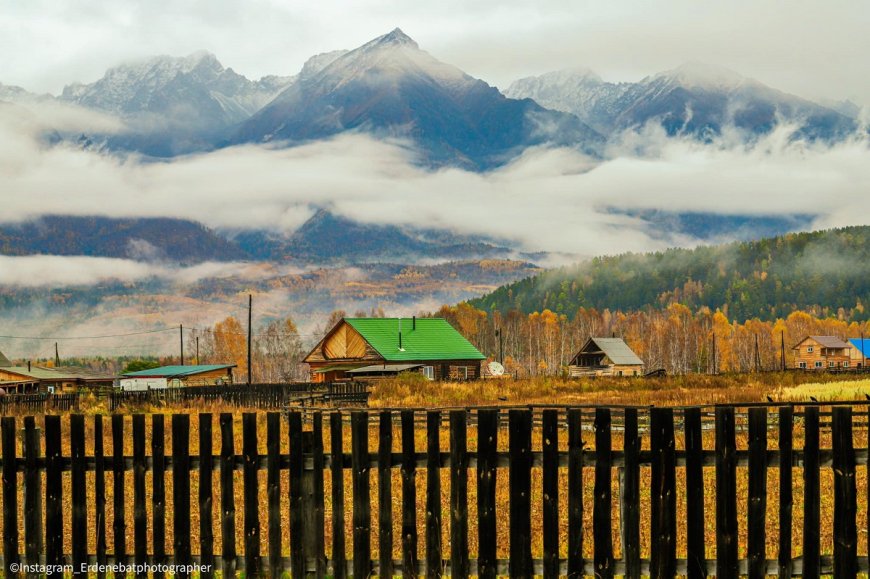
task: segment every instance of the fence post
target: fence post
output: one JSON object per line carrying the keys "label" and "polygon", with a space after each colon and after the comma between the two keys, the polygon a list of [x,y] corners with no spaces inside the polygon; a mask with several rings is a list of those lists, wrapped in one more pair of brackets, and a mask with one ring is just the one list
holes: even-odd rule
{"label": "fence post", "polygon": [[477,416],[478,421],[477,477],[478,525],[478,575],[482,578],[495,578],[497,574],[496,563],[496,494],[498,433],[499,411],[494,409],[480,409]]}
{"label": "fence post", "polygon": [[288,419],[289,461],[289,512],[291,571],[293,577],[304,577],[306,564],[303,543],[304,532],[302,505],[303,489],[304,449],[301,413],[294,411],[289,414]]}
{"label": "fence post", "polygon": [[418,545],[416,491],[416,463],[414,410],[402,410],[401,415],[402,463],[401,469],[402,487],[402,528],[403,578],[419,577],[419,569],[417,553]]}
{"label": "fence post", "polygon": [[792,542],[793,474],[793,410],[791,406],[779,408],[779,450],[780,454],[779,471],[779,485],[780,489],[779,506],[779,542],[778,563],[779,579],[790,579],[793,574],[792,549]]}
{"label": "fence post", "polygon": [[219,420],[221,435],[220,476],[221,494],[221,554],[223,575],[229,577],[235,577],[237,556],[236,547],[234,477],[235,459],[233,425],[233,415],[229,413],[222,413]]}
{"label": "fence post", "polygon": [[393,577],[393,560],[392,556],[393,532],[392,509],[392,444],[393,440],[392,427],[392,413],[387,410],[379,413],[378,466],[378,497],[379,519],[378,540],[379,550],[379,577]]}
{"label": "fence post", "polygon": [[702,579],[707,576],[707,567],[704,532],[706,527],[704,504],[703,457],[703,444],[701,414],[700,408],[695,407],[684,409],[684,430],[686,461],[686,511],[687,551],[687,579]]}
{"label": "fence post", "polygon": [[815,406],[809,406],[804,409],[804,497],[803,561],[802,578],[815,579],[820,575],[820,518],[819,427],[819,408]]}
{"label": "fence post", "polygon": [[215,571],[213,517],[213,457],[212,414],[199,414],[199,489],[198,493],[200,522],[200,561],[203,567],[201,575],[204,579],[208,579],[214,576]]}
{"label": "fence post", "polygon": [[[153,476],[152,505],[153,527],[152,533],[153,543],[154,562],[158,564],[165,563],[167,559],[165,546],[166,528],[166,511],[165,478],[166,467],[165,454],[165,417],[161,414],[154,414],[152,418],[152,450]],[[163,577],[164,573],[155,572],[153,577]]]}
{"label": "fence post", "polygon": [[330,440],[332,499],[332,543],[333,577],[337,579],[343,579],[347,576],[346,554],[345,523],[344,468],[343,433],[342,412],[335,412],[330,415]]}
{"label": "fence post", "polygon": [[766,529],[767,455],[767,408],[749,408],[749,449],[748,482],[749,498],[747,524],[748,543],[747,548],[749,577],[755,579],[763,579],[766,575]]}
{"label": "fence post", "polygon": [[544,578],[559,578],[559,509],[558,492],[559,488],[558,439],[558,411],[554,409],[544,409],[542,419],[543,471],[542,476],[543,506]]}
{"label": "fence post", "polygon": [[717,579],[729,579],[738,577],[738,565],[737,550],[738,546],[737,525],[737,512],[735,414],[734,407],[717,407],[715,412],[716,436],[716,514],[717,554],[716,571]]}
{"label": "fence post", "polygon": [[248,412],[243,414],[243,480],[244,512],[243,523],[244,527],[245,571],[246,576],[257,576],[260,572],[261,559],[260,554],[261,541],[259,515],[259,488],[258,480],[259,460],[257,426],[257,413]]}
{"label": "fence post", "polygon": [[510,457],[509,471],[510,571],[510,577],[532,577],[533,563],[531,553],[531,477],[532,457],[531,453],[532,423],[531,411],[523,409],[510,409],[509,414],[509,447]]}
{"label": "fence post", "polygon": [[834,489],[834,538],[833,577],[838,579],[857,576],[857,534],[856,521],[857,505],[855,471],[855,457],[852,438],[852,408],[843,406],[832,408],[832,430]]}
{"label": "fence post", "polygon": [[426,576],[429,578],[441,576],[443,572],[442,547],[441,539],[442,529],[441,502],[441,485],[440,470],[441,466],[440,447],[440,436],[441,416],[439,411],[428,411],[427,416],[427,480],[426,503],[426,521],[425,525],[426,533]]}
{"label": "fence post", "polygon": [[611,412],[609,408],[596,408],[594,425],[595,433],[595,471],[593,517],[594,563],[596,577],[603,579],[613,578],[614,568],[611,510],[612,506],[611,477],[612,458],[611,435]]}
{"label": "fence post", "polygon": [[42,494],[42,478],[38,463],[40,456],[40,449],[39,430],[35,425],[35,420],[33,416],[26,416],[24,420],[24,449],[25,463],[24,486],[24,519],[25,553],[28,564],[38,564],[43,550],[43,536],[42,523],[43,519]]}
{"label": "fence post", "polygon": [[355,411],[351,415],[352,451],[353,522],[353,543],[354,559],[353,563],[354,577],[368,577],[371,573],[371,514],[370,491],[370,456],[368,447],[369,435],[369,418],[367,412]]}
{"label": "fence post", "polygon": [[[172,418],[173,486],[173,512],[174,558],[175,562],[183,567],[192,564],[191,545],[190,456],[190,414],[174,414]],[[179,571],[178,577],[189,577],[190,573]]]}
{"label": "fence post", "polygon": [[[61,438],[61,426],[60,415],[49,415],[44,417],[45,423],[46,479],[45,489],[46,497],[45,504],[46,530],[45,555],[46,564],[58,566],[63,564],[63,546],[64,528],[63,505],[63,484]],[[63,576],[60,571],[46,574],[48,576]]]}
{"label": "fence post", "polygon": [[11,570],[11,565],[17,565],[20,561],[18,549],[18,493],[16,455],[16,422],[14,417],[2,417],[2,449],[3,461],[2,470],[3,502],[3,536],[5,573],[11,576],[16,576]]}
{"label": "fence post", "polygon": [[568,579],[578,579],[584,576],[583,539],[583,448],[584,444],[582,440],[582,415],[580,409],[573,408],[568,410],[568,552]]}
{"label": "fence post", "polygon": [[676,489],[675,452],[673,408],[655,408],[650,411],[650,432],[652,457],[651,472],[651,530],[652,536],[650,574],[652,579],[672,577],[676,574]]}

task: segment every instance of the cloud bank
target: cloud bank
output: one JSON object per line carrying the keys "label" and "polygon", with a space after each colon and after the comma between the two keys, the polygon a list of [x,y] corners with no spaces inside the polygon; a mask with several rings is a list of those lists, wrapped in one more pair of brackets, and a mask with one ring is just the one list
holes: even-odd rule
{"label": "cloud bank", "polygon": [[[174,216],[199,221],[216,228],[235,229],[263,228],[286,233],[297,229],[319,206],[362,222],[445,228],[464,234],[482,234],[512,241],[525,250],[589,255],[647,250],[698,243],[694,239],[676,235],[663,236],[638,219],[618,213],[622,210],[655,209],[664,211],[773,216],[787,214],[819,215],[815,225],[827,227],[865,223],[870,205],[870,159],[867,140],[855,140],[831,146],[791,142],[788,138],[792,128],[784,126],[751,146],[720,146],[667,138],[659,128],[649,128],[641,138],[645,149],[638,155],[637,137],[629,136],[611,147],[608,160],[599,162],[570,149],[531,149],[505,167],[483,174],[454,169],[428,171],[413,164],[413,151],[407,143],[377,141],[363,135],[353,134],[290,149],[244,146],[153,163],[131,156],[123,159],[70,145],[48,146],[39,136],[44,123],[20,120],[41,117],[39,107],[26,115],[0,115],[0,190],[3,222],[16,222],[45,214],[100,215],[120,217]],[[85,112],[65,110],[67,127],[83,126],[94,120]]]}

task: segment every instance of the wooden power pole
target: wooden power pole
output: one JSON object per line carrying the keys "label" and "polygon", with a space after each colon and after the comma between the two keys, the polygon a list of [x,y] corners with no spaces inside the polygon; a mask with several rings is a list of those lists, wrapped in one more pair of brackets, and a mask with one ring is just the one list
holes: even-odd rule
{"label": "wooden power pole", "polygon": [[250,385],[252,381],[251,379],[252,375],[252,294],[249,294],[248,328],[247,345],[247,384]]}
{"label": "wooden power pole", "polygon": [[781,370],[784,372],[786,368],[785,357],[784,331],[781,331]]}
{"label": "wooden power pole", "polygon": [[184,354],[183,331],[183,326],[181,323],[179,326],[180,350],[180,365],[184,365]]}

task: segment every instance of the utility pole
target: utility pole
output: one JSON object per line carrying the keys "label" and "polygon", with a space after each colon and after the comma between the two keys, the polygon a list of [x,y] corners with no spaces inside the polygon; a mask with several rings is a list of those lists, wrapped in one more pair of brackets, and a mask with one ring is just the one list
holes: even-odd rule
{"label": "utility pole", "polygon": [[184,354],[183,331],[183,326],[181,323],[179,326],[180,350],[180,365],[184,366]]}
{"label": "utility pole", "polygon": [[60,365],[59,355],[58,344],[59,343],[55,342],[55,367],[59,367]]}
{"label": "utility pole", "polygon": [[500,327],[495,330],[496,337],[498,338],[499,352],[499,361],[502,365],[504,364],[503,343],[503,337]]}
{"label": "utility pole", "polygon": [[199,350],[199,336],[195,336],[196,360],[196,365],[200,365]]}
{"label": "utility pole", "polygon": [[252,369],[252,319],[252,294],[249,294],[248,328],[247,345],[247,384],[251,385]]}
{"label": "utility pole", "polygon": [[759,335],[755,334],[755,354],[754,358],[755,366],[755,372],[758,373],[760,369],[760,360],[759,349],[758,336]]}
{"label": "utility pole", "polygon": [[864,334],[862,330],[861,335],[860,349],[861,357],[861,368],[862,372],[866,370],[866,360],[865,347]]}
{"label": "utility pole", "polygon": [[785,359],[785,352],[784,335],[784,331],[781,331],[781,370],[784,372],[786,368]]}
{"label": "utility pole", "polygon": [[716,353],[716,337],[714,332],[712,335],[712,373],[714,376],[717,372]]}

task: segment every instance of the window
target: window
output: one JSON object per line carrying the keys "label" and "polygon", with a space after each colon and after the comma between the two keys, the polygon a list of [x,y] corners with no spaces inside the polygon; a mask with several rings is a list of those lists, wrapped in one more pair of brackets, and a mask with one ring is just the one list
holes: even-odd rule
{"label": "window", "polygon": [[814,347],[812,346],[808,346],[807,349],[807,353],[813,353],[814,351]]}
{"label": "window", "polygon": [[804,369],[808,368],[807,367],[807,362],[803,361],[799,362],[799,368]]}
{"label": "window", "polygon": [[816,361],[815,364],[815,368],[822,368],[823,366],[822,362],[820,361]]}
{"label": "window", "polygon": [[832,361],[829,361],[828,363],[828,367],[831,368],[837,367],[836,366],[836,362]]}
{"label": "window", "polygon": [[842,363],[842,367],[844,368],[848,368],[850,366],[850,362],[849,361],[845,361]]}
{"label": "window", "polygon": [[432,366],[424,366],[423,369],[423,374],[428,380],[433,381],[435,378],[434,371],[434,367]]}

